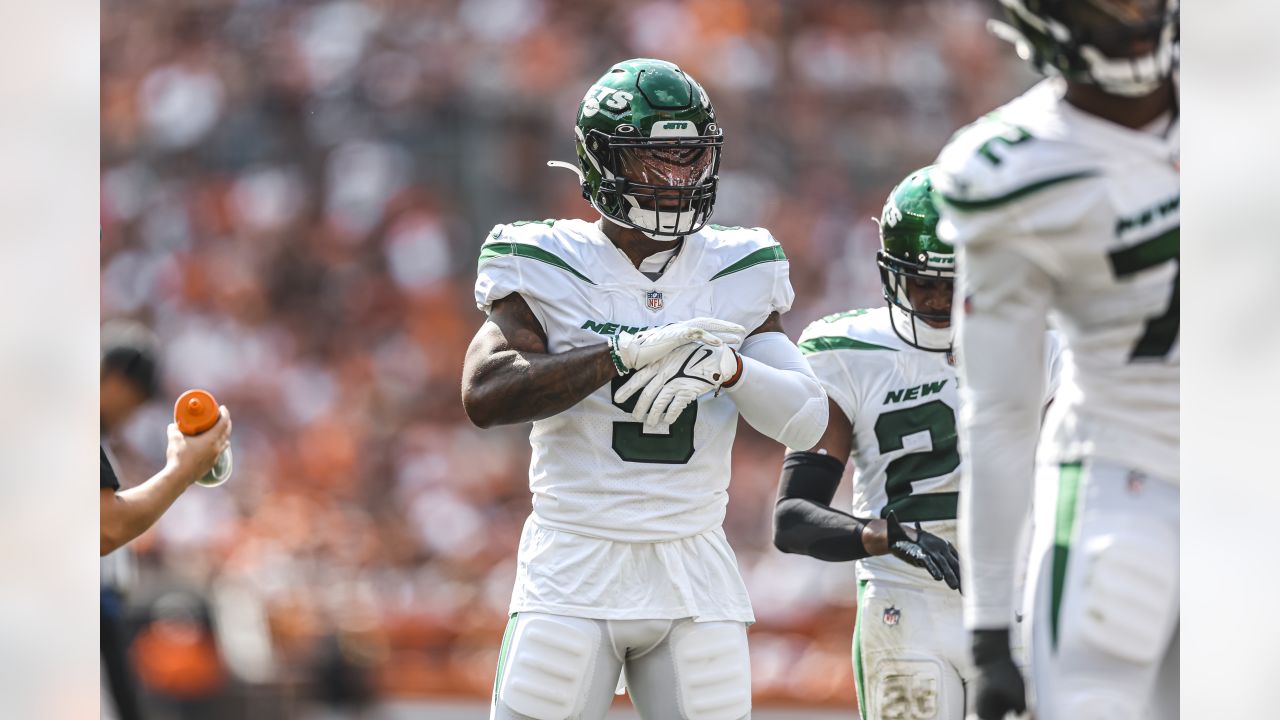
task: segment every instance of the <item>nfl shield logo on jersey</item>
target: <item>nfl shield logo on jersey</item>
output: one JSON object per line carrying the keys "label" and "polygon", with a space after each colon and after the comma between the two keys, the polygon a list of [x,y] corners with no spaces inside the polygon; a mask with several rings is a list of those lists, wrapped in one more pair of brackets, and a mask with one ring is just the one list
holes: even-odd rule
{"label": "nfl shield logo on jersey", "polygon": [[663,294],[661,291],[653,290],[646,293],[647,307],[652,311],[657,311],[662,309],[663,305]]}
{"label": "nfl shield logo on jersey", "polygon": [[893,606],[890,606],[884,610],[883,616],[882,618],[885,625],[891,626],[895,626],[899,624],[901,614],[900,610]]}

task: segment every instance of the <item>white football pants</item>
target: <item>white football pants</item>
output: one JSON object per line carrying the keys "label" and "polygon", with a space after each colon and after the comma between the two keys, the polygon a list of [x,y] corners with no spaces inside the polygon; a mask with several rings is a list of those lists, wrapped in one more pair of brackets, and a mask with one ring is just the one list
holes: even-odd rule
{"label": "white football pants", "polygon": [[963,623],[961,595],[942,584],[926,588],[913,584],[888,580],[865,580],[859,582],[859,602],[853,642],[853,661],[860,716],[867,720],[963,720],[965,713],[964,682],[972,673],[967,636]]}
{"label": "white football pants", "polygon": [[1032,701],[1037,720],[1174,720],[1178,719],[1179,639],[1179,488],[1175,484],[1104,461],[1088,460],[1081,464],[1042,466],[1037,477],[1036,518],[1025,604],[1031,611],[1025,641],[1031,649]]}

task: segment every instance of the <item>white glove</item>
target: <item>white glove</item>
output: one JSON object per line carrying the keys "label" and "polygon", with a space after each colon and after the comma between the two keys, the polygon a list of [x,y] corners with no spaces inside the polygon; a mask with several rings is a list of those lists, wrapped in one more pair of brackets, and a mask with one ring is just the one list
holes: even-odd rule
{"label": "white glove", "polygon": [[616,403],[623,403],[643,387],[632,414],[635,419],[642,422],[649,428],[674,422],[689,404],[706,392],[718,391],[722,385],[736,379],[742,367],[741,360],[736,352],[726,344],[689,343],[664,358],[636,372],[615,394]]}
{"label": "white glove", "polygon": [[738,324],[707,317],[702,317],[673,323],[635,333],[619,332],[609,337],[610,354],[620,375],[642,368],[667,355],[681,346],[691,342],[700,342],[713,347],[725,344],[740,344],[746,336],[746,329]]}

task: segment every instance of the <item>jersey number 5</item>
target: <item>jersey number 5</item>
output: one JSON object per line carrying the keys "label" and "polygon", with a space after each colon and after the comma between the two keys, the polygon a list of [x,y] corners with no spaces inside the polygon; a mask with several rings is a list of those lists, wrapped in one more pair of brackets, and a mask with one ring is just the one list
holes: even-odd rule
{"label": "jersey number 5", "polygon": [[958,492],[912,494],[912,482],[948,475],[959,466],[960,458],[957,447],[956,419],[953,409],[940,400],[934,400],[920,405],[884,413],[876,421],[874,428],[881,455],[904,449],[906,436],[928,431],[932,445],[930,450],[909,453],[893,460],[886,468],[886,485],[887,503],[881,512],[881,517],[886,517],[890,510],[895,511],[900,522],[956,519]]}
{"label": "jersey number 5", "polygon": [[[642,422],[613,422],[612,433],[612,449],[623,461],[632,462],[668,464],[686,464],[694,452],[693,436],[699,402],[695,401],[688,406],[671,426],[666,434],[644,433]],[[612,402],[616,407],[629,414],[633,411],[641,393],[636,393],[624,403]],[[617,391],[632,375],[628,375],[614,378],[611,383],[610,398],[614,397]]]}

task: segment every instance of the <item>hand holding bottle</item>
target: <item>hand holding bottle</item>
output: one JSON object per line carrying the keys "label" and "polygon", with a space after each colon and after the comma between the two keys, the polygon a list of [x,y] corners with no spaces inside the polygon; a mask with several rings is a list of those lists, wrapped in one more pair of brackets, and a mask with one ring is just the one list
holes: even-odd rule
{"label": "hand holding bottle", "polygon": [[188,473],[196,478],[194,482],[206,487],[214,487],[226,482],[232,471],[232,452],[229,445],[232,425],[228,409],[218,406],[211,394],[203,390],[194,389],[183,393],[175,404],[174,414],[175,422],[168,427],[169,442],[167,452],[168,463],[182,473]]}

